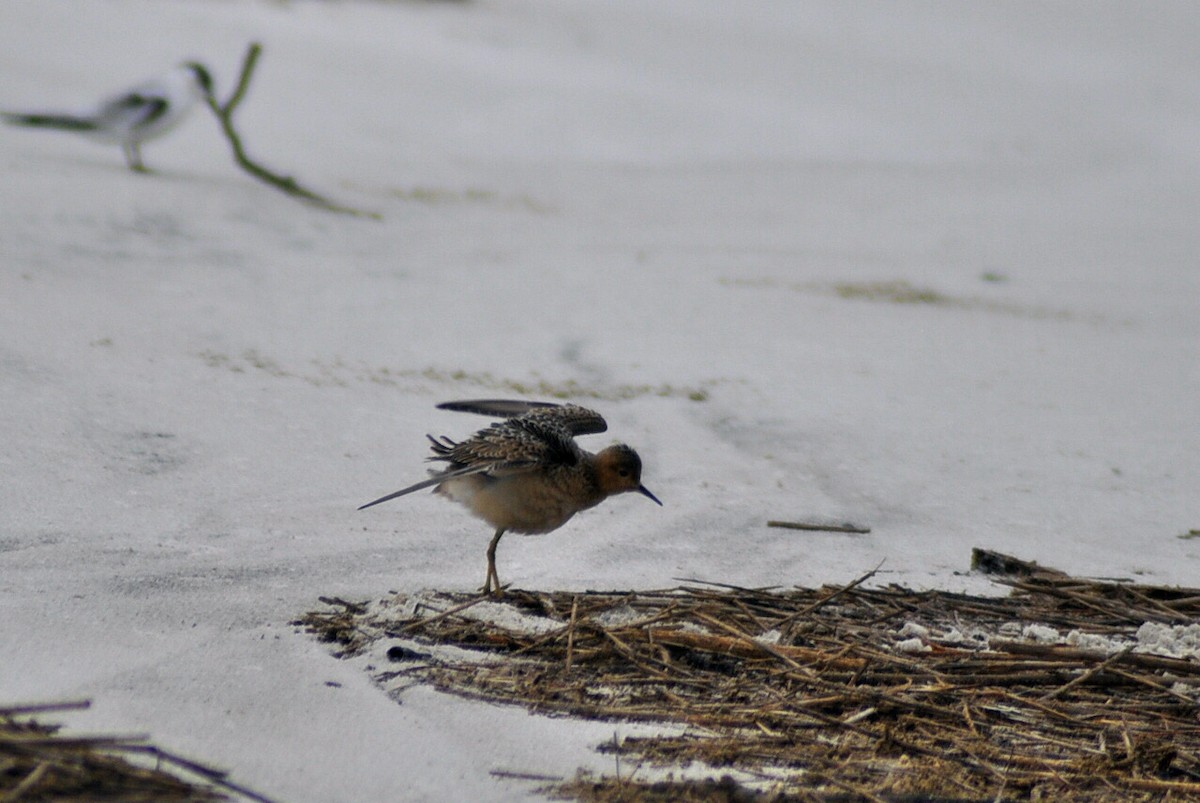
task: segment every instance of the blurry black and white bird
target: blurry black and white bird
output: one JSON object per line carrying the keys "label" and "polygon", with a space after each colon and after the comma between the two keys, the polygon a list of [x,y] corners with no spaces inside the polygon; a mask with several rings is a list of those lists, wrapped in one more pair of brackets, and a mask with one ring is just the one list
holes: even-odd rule
{"label": "blurry black and white bird", "polygon": [[197,62],[189,61],[160,77],[145,82],[103,101],[93,109],[77,113],[61,112],[20,112],[0,111],[0,119],[15,125],[77,132],[101,142],[120,145],[130,170],[147,173],[140,151],[141,143],[160,137],[174,129],[188,114],[197,101],[212,95],[213,87],[211,76],[206,67]]}

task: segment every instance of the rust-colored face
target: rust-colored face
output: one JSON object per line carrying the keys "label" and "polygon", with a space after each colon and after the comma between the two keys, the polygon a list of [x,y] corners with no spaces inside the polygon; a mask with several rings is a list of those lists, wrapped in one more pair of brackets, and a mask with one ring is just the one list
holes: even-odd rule
{"label": "rust-colored face", "polygon": [[641,459],[632,448],[623,444],[617,444],[601,451],[596,457],[599,484],[602,490],[608,495],[634,491],[642,494],[661,506],[661,501],[641,483]]}

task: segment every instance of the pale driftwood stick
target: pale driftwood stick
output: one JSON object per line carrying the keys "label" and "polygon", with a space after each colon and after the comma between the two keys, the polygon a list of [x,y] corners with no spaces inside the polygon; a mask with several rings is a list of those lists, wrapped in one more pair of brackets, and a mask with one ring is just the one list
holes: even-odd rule
{"label": "pale driftwood stick", "polygon": [[219,121],[223,132],[232,147],[235,163],[256,178],[288,194],[302,199],[326,210],[344,214],[379,219],[379,214],[341,205],[319,194],[300,185],[293,177],[277,174],[251,159],[246,153],[240,137],[233,124],[233,113],[245,97],[254,70],[262,51],[262,46],[255,41],[249,47],[243,62],[241,72],[234,91],[224,104],[219,103],[213,94],[207,94],[207,102]]}
{"label": "pale driftwood stick", "polygon": [[5,736],[2,742],[7,749],[24,749],[44,747],[81,748],[92,748],[100,750],[131,750],[136,749],[150,738],[148,734],[137,734],[110,736],[92,736],[88,735],[68,737],[50,734],[43,736],[21,736],[18,740]]}
{"label": "pale driftwood stick", "polygon": [[[1049,645],[993,639],[988,643],[993,650],[1019,654],[1033,655],[1050,660],[1068,662],[1095,661],[1106,661],[1110,656],[1102,651],[1075,648],[1054,644]],[[1200,675],[1200,665],[1191,660],[1145,653],[1121,652],[1122,661],[1129,665],[1152,670],[1164,670],[1192,676]]]}
{"label": "pale driftwood stick", "polygon": [[339,597],[318,596],[318,600],[326,605],[343,607],[348,612],[355,615],[360,615],[366,612],[367,608],[367,603],[358,603],[345,600]]}
{"label": "pale driftwood stick", "polygon": [[839,525],[775,520],[768,520],[767,526],[773,528],[781,528],[808,531],[818,531],[857,534],[867,534],[871,532],[870,528],[863,527],[849,523]]}
{"label": "pale driftwood stick", "polygon": [[23,780],[6,793],[6,798],[10,800],[19,800],[27,792],[41,782],[42,778],[50,771],[51,763],[44,761],[38,764],[33,771],[28,774]]}
{"label": "pale driftwood stick", "polygon": [[847,792],[854,796],[873,801],[873,803],[888,803],[885,799],[875,794],[868,789],[848,782],[839,778],[836,773],[828,773],[817,776],[822,780]]}
{"label": "pale driftwood stick", "polygon": [[[603,626],[595,625],[596,630],[613,644],[619,654],[642,671],[661,679],[670,679],[670,674],[648,665],[638,657],[634,651],[611,631]],[[674,669],[668,665],[667,669]],[[658,659],[649,658],[653,661]]]}
{"label": "pale driftwood stick", "polygon": [[493,777],[507,779],[561,783],[566,779],[562,776],[547,775],[537,773],[500,769],[493,769],[488,772]]}
{"label": "pale driftwood stick", "polygon": [[209,766],[150,745],[143,746],[131,746],[128,752],[140,752],[190,772],[204,779],[215,786],[226,789],[257,803],[276,803],[273,799],[263,795],[228,779],[229,772]]}
{"label": "pale driftwood stick", "polygon": [[570,672],[572,668],[574,649],[574,642],[575,628],[577,620],[578,600],[577,595],[573,598],[567,637],[567,648],[565,660],[565,671]]}
{"label": "pale driftwood stick", "polygon": [[1066,574],[1054,568],[1039,565],[1035,562],[1023,560],[997,551],[977,547],[972,549],[971,570],[993,575],[1022,576],[1050,576],[1067,578]]}
{"label": "pale driftwood stick", "polygon": [[1092,677],[1108,669],[1131,653],[1132,646],[1114,654],[1105,660],[1096,664],[1069,682],[1052,690],[1038,698],[1041,702],[1047,701],[1059,696],[1070,689],[1088,682]]}
{"label": "pale driftwood stick", "polygon": [[485,597],[478,597],[427,618],[414,621],[409,623],[395,631],[389,631],[388,635],[392,637],[401,635],[451,616],[469,608],[485,600]]}
{"label": "pale driftwood stick", "polygon": [[[776,645],[765,645],[739,631],[737,636],[723,636],[686,631],[676,628],[650,628],[647,634],[653,643],[699,650],[737,657],[757,657],[766,654],[785,661],[795,668],[800,665],[794,663],[797,659],[815,662],[828,657],[827,653],[817,649],[796,646]],[[850,670],[861,668],[866,662],[860,658],[844,658],[831,661],[829,667]]]}
{"label": "pale driftwood stick", "polygon": [[837,597],[857,587],[875,575],[886,561],[881,561],[876,567],[840,589],[800,610],[793,613],[776,623],[776,627],[780,628],[800,617],[808,614],[818,609]]}
{"label": "pale driftwood stick", "polygon": [[1132,788],[1147,791],[1164,793],[1169,792],[1177,792],[1180,796],[1200,794],[1200,783],[1185,781],[1150,779],[1142,778],[1128,778],[1121,781]]}
{"label": "pale driftwood stick", "polygon": [[705,623],[723,630],[729,633],[736,638],[758,650],[778,659],[794,670],[801,672],[810,672],[808,668],[804,667],[791,657],[773,645],[754,639],[753,637],[730,624],[705,613],[697,611],[695,616]]}
{"label": "pale driftwood stick", "polygon": [[12,717],[13,716],[62,711],[88,709],[91,705],[91,700],[83,699],[69,701],[8,705],[0,707],[0,716]]}

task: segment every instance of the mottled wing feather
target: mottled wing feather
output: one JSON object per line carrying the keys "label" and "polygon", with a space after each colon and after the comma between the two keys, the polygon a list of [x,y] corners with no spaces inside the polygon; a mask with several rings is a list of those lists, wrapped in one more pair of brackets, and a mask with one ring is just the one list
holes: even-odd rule
{"label": "mottled wing feather", "polygon": [[573,436],[601,433],[607,431],[607,424],[603,417],[595,411],[575,404],[560,404],[540,401],[518,400],[481,399],[444,402],[437,405],[438,409],[496,416],[508,419],[531,417],[541,420],[555,420]]}
{"label": "mottled wing feather", "polygon": [[496,431],[502,425],[495,425],[495,429],[491,428],[482,431],[466,441],[455,442],[445,436],[438,440],[428,435],[434,455],[427,459],[434,461],[444,461],[452,465],[449,471],[459,467],[481,467],[491,473],[499,469],[517,470],[537,465],[541,452],[537,446],[517,441]]}
{"label": "mottled wing feather", "polygon": [[170,107],[170,103],[167,99],[159,97],[148,97],[141,99],[142,103],[140,104],[141,118],[139,125],[148,126],[165,115]]}
{"label": "mottled wing feather", "polygon": [[489,465],[488,474],[506,473],[558,465],[573,465],[578,461],[580,451],[573,439],[574,435],[601,432],[607,428],[603,418],[593,411],[574,405],[551,405],[546,403],[511,402],[496,400],[450,402],[440,407],[446,409],[475,412],[486,410],[493,414],[505,414],[501,411],[514,412],[526,405],[525,412],[481,430],[466,441],[456,442],[444,437],[439,440],[430,437],[434,454],[430,459],[446,461],[453,466]]}
{"label": "mottled wing feather", "polygon": [[490,465],[498,468],[502,466],[511,470],[523,467],[534,467],[548,460],[556,447],[561,448],[561,439],[548,440],[543,434],[534,434],[524,427],[505,421],[480,431],[470,438],[461,442],[453,442],[444,438],[432,447],[434,454],[430,459],[445,461],[453,466],[469,466]]}
{"label": "mottled wing feather", "polygon": [[607,430],[607,424],[604,418],[596,411],[574,404],[565,404],[552,408],[532,411],[530,415],[557,421],[574,436],[603,433]]}
{"label": "mottled wing feather", "polygon": [[163,116],[169,107],[169,101],[160,95],[133,92],[109,101],[100,112],[99,119],[115,123],[124,117],[127,125],[139,127],[148,125]]}

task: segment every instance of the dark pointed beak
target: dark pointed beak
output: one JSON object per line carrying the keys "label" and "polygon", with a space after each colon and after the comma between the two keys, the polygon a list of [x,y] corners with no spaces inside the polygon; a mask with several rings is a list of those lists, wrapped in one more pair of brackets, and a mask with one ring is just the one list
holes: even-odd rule
{"label": "dark pointed beak", "polygon": [[636,490],[656,503],[660,506],[663,504],[656,496],[643,485],[639,485]]}

